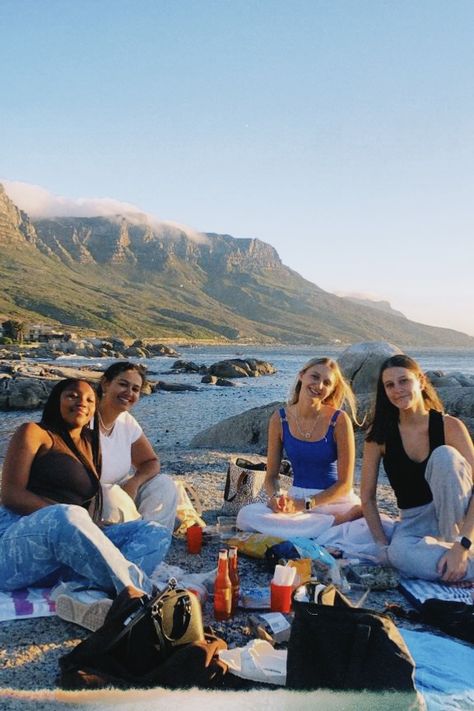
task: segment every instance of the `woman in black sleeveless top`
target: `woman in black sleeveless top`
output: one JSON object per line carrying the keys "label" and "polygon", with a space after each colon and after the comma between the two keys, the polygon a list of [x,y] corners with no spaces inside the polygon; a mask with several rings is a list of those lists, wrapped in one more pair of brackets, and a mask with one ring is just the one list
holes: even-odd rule
{"label": "woman in black sleeveless top", "polygon": [[[395,355],[383,362],[378,379],[374,417],[366,439],[362,469],[361,492],[363,512],[375,540],[380,546],[380,562],[388,562],[410,577],[451,582],[474,579],[474,498],[472,494],[472,473],[474,466],[474,449],[467,429],[459,419],[443,414],[441,403],[434,389],[415,361],[406,355]],[[396,497],[400,515],[390,543],[382,526],[376,500],[376,488],[381,460]]]}

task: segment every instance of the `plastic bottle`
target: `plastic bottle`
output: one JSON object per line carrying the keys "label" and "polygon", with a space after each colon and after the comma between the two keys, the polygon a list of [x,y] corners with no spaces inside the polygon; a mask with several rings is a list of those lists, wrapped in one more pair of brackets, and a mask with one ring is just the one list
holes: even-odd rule
{"label": "plastic bottle", "polygon": [[240,593],[240,579],[238,569],[238,548],[233,546],[229,548],[229,573],[232,589],[232,598],[231,615],[234,616],[239,601]]}
{"label": "plastic bottle", "polygon": [[231,617],[232,607],[232,586],[229,574],[228,555],[226,549],[221,549],[219,553],[217,574],[214,585],[214,615],[215,619],[220,621],[227,620]]}

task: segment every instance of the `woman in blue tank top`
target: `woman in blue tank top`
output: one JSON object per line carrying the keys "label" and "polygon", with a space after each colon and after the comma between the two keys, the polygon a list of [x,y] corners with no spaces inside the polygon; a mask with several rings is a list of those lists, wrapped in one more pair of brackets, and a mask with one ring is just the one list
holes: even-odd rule
{"label": "woman in blue tank top", "polygon": [[[474,580],[474,505],[472,472],[474,465],[474,449],[467,429],[459,419],[442,413],[442,405],[434,389],[416,362],[408,356],[400,354],[391,357],[382,364],[378,380],[374,418],[366,438],[362,471],[361,490],[364,514],[374,539],[379,544],[379,562],[389,562],[408,577],[455,582],[461,580]],[[382,462],[398,502],[400,519],[396,524],[390,541],[382,525],[376,499],[376,492],[379,467]]]}
{"label": "woman in blue tank top", "polygon": [[[237,524],[242,530],[253,530],[286,538],[299,537],[316,539],[326,535],[333,526],[360,518],[362,514],[359,497],[353,493],[354,451],[354,436],[350,418],[341,408],[345,402],[353,416],[355,412],[355,398],[349,386],[345,381],[336,362],[328,358],[313,358],[304,365],[297,375],[287,406],[275,412],[270,418],[268,434],[267,467],[265,486],[269,499],[267,504],[257,503],[243,507],[238,513]],[[293,471],[293,484],[285,495],[279,492],[279,473],[283,454],[290,460]],[[347,542],[342,533],[335,547],[343,547],[342,542]]]}
{"label": "woman in blue tank top", "polygon": [[[334,524],[352,520],[361,516],[360,500],[353,491],[354,453],[355,449],[353,429],[349,416],[339,408],[346,402],[353,414],[355,409],[355,398],[349,386],[345,381],[336,362],[328,358],[313,358],[305,364],[298,374],[287,406],[274,413],[270,419],[268,437],[266,489],[270,497],[268,505],[277,514],[318,513],[334,516]],[[293,471],[293,484],[287,495],[280,494],[278,490],[278,478],[283,451],[291,463]]]}

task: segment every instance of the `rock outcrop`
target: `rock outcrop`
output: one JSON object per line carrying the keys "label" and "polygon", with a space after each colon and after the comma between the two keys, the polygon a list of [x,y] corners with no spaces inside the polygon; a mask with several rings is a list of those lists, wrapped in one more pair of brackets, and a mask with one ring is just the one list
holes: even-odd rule
{"label": "rock outcrop", "polygon": [[165,357],[171,357],[175,358],[179,355],[177,351],[165,344],[136,341],[128,347],[122,339],[79,338],[68,338],[64,340],[55,340],[50,343],[44,343],[37,345],[19,347],[14,345],[0,347],[0,359],[11,360],[34,359],[55,359],[65,356],[95,358],[106,358],[125,359],[133,357],[142,358]]}
{"label": "rock outcrop", "polygon": [[199,373],[204,375],[201,382],[210,384],[225,385],[232,385],[232,383],[226,382],[221,382],[233,378],[256,377],[263,375],[268,375],[276,373],[276,370],[272,364],[268,362],[252,358],[238,359],[228,359],[217,362],[208,367],[203,364],[199,365],[191,361],[177,360],[172,367],[171,372],[188,373]]}
{"label": "rock outcrop", "polygon": [[393,355],[402,353],[402,351],[396,346],[386,342],[364,342],[354,344],[348,347],[341,355],[338,359],[338,363],[346,379],[349,383],[356,394],[371,392],[375,390],[380,367],[385,360]]}
{"label": "rock outcrop", "polygon": [[34,364],[13,365],[9,363],[0,362],[0,410],[29,410],[43,407],[54,385],[63,378],[79,378],[87,380],[93,384],[97,384],[102,374],[98,371],[86,370],[65,367],[61,368]]}
{"label": "rock outcrop", "polygon": [[282,405],[283,403],[274,402],[260,407],[250,409],[238,415],[227,418],[195,435],[190,443],[190,447],[201,448],[212,448],[227,449],[233,451],[256,452],[262,454],[266,452],[267,440],[268,421],[272,413]]}
{"label": "rock outcrop", "polygon": [[244,359],[229,359],[217,362],[211,365],[208,370],[209,374],[217,376],[219,378],[230,378],[253,377],[264,375],[274,374],[276,370],[273,365],[265,361],[250,358]]}

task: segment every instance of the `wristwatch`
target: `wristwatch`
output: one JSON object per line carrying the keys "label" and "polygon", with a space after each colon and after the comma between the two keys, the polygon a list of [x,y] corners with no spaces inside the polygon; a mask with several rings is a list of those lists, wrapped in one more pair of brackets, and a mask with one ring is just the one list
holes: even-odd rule
{"label": "wristwatch", "polygon": [[309,511],[312,507],[312,497],[310,496],[306,497],[305,498],[305,510]]}
{"label": "wristwatch", "polygon": [[465,550],[469,550],[471,548],[472,542],[470,539],[464,536],[457,536],[454,540],[460,544]]}

